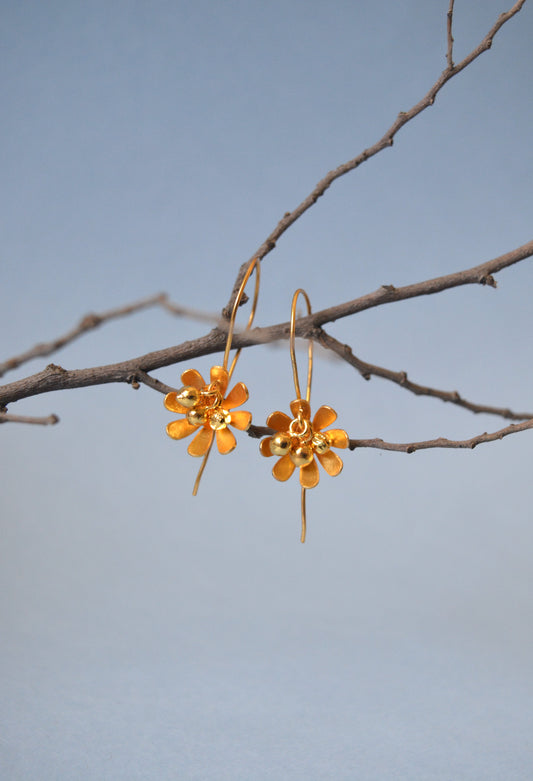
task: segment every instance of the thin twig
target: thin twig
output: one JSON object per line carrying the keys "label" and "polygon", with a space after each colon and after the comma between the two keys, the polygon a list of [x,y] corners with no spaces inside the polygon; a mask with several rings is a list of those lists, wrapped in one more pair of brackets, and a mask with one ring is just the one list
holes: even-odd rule
{"label": "thin twig", "polygon": [[447,13],[447,52],[446,56],[448,68],[450,70],[452,70],[454,66],[453,59],[453,46],[454,40],[452,32],[454,2],[455,0],[450,0],[449,9]]}
{"label": "thin twig", "polygon": [[155,378],[152,377],[145,372],[139,369],[135,370],[128,379],[128,380],[134,389],[139,389],[139,383],[142,383],[148,387],[158,392],[166,394],[177,390],[176,388],[169,386]]}
{"label": "thin twig", "polygon": [[84,316],[78,324],[65,334],[47,343],[40,343],[23,353],[0,363],[0,377],[9,371],[17,368],[24,363],[36,358],[49,356],[89,331],[94,330],[105,322],[135,313],[143,309],[160,306],[171,314],[212,323],[220,322],[220,317],[171,303],[166,292],[142,299],[136,302],[109,310],[102,313],[90,313]]}
{"label": "thin twig", "polygon": [[396,119],[380,139],[357,156],[327,173],[316,185],[312,191],[294,210],[286,212],[275,228],[251,257],[240,268],[228,303],[223,312],[224,317],[230,312],[242,279],[251,260],[256,257],[261,260],[274,249],[278,240],[290,226],[294,224],[325,192],[335,180],[355,169],[375,155],[393,145],[394,138],[400,129],[420,113],[434,104],[436,96],[448,81],[462,71],[484,52],[490,49],[494,37],[504,24],[520,11],[526,0],[518,0],[509,11],[502,13],[480,43],[458,65],[448,65],[423,98],[406,111],[400,111]]}
{"label": "thin twig", "polygon": [[23,416],[0,412],[0,425],[7,422],[33,424],[36,425],[53,425],[59,422],[59,417],[54,414],[45,417]]}
{"label": "thin twig", "polygon": [[395,383],[416,395],[423,395],[437,398],[464,408],[476,414],[481,413],[496,415],[511,420],[521,420],[533,418],[533,413],[529,412],[520,413],[514,412],[508,408],[504,408],[478,404],[462,398],[458,391],[447,391],[425,386],[412,382],[405,371],[394,371],[362,361],[354,355],[350,346],[340,342],[322,330],[317,340],[324,347],[330,349],[336,354],[356,369],[364,379],[370,380],[371,376],[377,376]]}
{"label": "thin twig", "polygon": [[350,439],[350,449],[354,450],[358,448],[374,448],[391,451],[412,453],[418,450],[434,448],[460,448],[473,449],[479,444],[500,440],[506,436],[533,428],[533,418],[521,423],[511,425],[492,433],[484,433],[471,438],[471,439],[459,441],[442,438],[418,442],[406,443],[392,443],[386,442],[381,439]]}
{"label": "thin twig", "polygon": [[165,294],[162,294],[160,303],[162,308],[172,314],[189,319],[213,324],[217,324],[222,328],[226,327],[223,319],[218,315],[194,309],[170,302]]}

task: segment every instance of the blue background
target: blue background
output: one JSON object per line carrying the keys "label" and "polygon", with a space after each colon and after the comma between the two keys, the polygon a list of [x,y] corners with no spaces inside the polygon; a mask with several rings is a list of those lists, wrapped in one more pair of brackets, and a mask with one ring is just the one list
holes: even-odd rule
{"label": "blue background", "polygon": [[[212,455],[196,499],[190,495],[199,463],[165,435],[168,414],[158,393],[112,385],[34,397],[9,407],[18,414],[60,415],[53,429],[9,424],[1,427],[1,616],[0,769],[2,778],[127,780],[420,779],[531,779],[533,775],[532,553],[531,431],[468,451],[424,451],[409,455],[367,449],[344,454],[345,470],[308,494],[308,542],[299,544],[299,486],[274,482],[254,440],[242,435],[232,456]],[[217,314],[227,301],[237,272],[284,214],[302,200],[325,173],[369,146],[431,86],[445,66],[447,2],[213,2],[25,2],[2,4],[0,328],[4,358],[63,333],[89,311],[99,312],[164,290],[178,303]],[[403,285],[477,265],[532,239],[531,5],[527,5],[496,37],[492,49],[445,87],[432,107],[399,132],[393,147],[334,184],[264,260],[257,325],[287,321],[293,289],[304,286],[318,310],[390,284]],[[326,327],[362,358],[482,403],[532,410],[531,327],[531,259],[498,274],[499,288],[469,287],[372,310]],[[350,436],[403,442],[444,436],[461,439],[503,427],[506,421],[419,397],[376,378],[367,383],[349,366],[318,350],[311,403],[333,405]],[[8,382],[43,368],[51,360],[69,369],[112,363],[203,335],[210,327],[153,309],[106,325],[45,361],[36,361],[6,376]],[[295,396],[286,343],[245,350],[234,377],[247,383],[256,424]],[[455,3],[455,61],[477,45],[504,7],[490,0]],[[154,373],[175,387],[186,364]],[[222,358],[217,355],[193,362],[203,373]]]}

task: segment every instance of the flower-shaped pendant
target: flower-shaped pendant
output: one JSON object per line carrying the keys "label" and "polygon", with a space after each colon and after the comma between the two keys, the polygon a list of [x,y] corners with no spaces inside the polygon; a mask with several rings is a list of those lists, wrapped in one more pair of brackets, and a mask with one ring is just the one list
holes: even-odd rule
{"label": "flower-shaped pendant", "polygon": [[293,419],[281,411],[275,411],[267,418],[267,425],[277,433],[262,440],[259,448],[264,457],[280,456],[272,471],[273,476],[280,481],[288,480],[296,468],[300,468],[300,483],[303,488],[313,488],[318,484],[320,476],[316,458],[328,474],[335,476],[341,472],[343,465],[341,458],[330,448],[346,449],[349,444],[347,432],[341,429],[323,430],[337,419],[337,413],[329,406],[320,406],[312,420],[309,402],[304,399],[297,399],[291,402],[290,407]]}
{"label": "flower-shaped pendant", "polygon": [[181,439],[196,433],[188,448],[188,454],[199,458],[207,454],[215,437],[219,452],[223,454],[230,453],[236,446],[235,437],[229,426],[239,430],[247,430],[251,423],[252,416],[250,412],[234,410],[247,401],[249,396],[247,387],[241,382],[237,383],[226,396],[229,380],[228,371],[221,366],[213,366],[210,371],[210,384],[206,383],[201,374],[195,369],[187,370],[180,376],[184,386],[180,391],[167,393],[164,403],[168,410],[185,415],[181,419],[170,422],[166,428],[167,434],[174,439]]}

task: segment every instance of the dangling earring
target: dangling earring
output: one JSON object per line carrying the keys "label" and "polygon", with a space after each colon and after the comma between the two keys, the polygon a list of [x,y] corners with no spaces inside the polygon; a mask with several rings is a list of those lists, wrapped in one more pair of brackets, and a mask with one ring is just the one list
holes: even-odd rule
{"label": "dangling earring", "polygon": [[264,457],[280,456],[272,471],[273,476],[280,481],[285,481],[290,478],[296,467],[299,467],[301,490],[301,516],[302,520],[301,543],[305,542],[306,532],[306,490],[315,487],[319,481],[319,472],[315,456],[329,475],[336,476],[342,471],[343,463],[341,459],[331,448],[348,448],[349,442],[346,431],[339,429],[323,430],[337,419],[337,413],[329,406],[321,406],[311,420],[310,396],[313,366],[313,341],[309,339],[307,385],[305,399],[301,395],[295,351],[295,332],[296,306],[299,294],[304,297],[307,305],[308,314],[311,314],[311,304],[304,289],[297,289],[292,300],[290,326],[290,352],[295,390],[297,398],[289,404],[293,418],[280,411],[272,412],[267,420],[267,426],[277,432],[261,441],[260,450]]}
{"label": "dangling earring", "polygon": [[248,267],[235,299],[230,319],[224,356],[222,366],[212,366],[210,372],[210,384],[206,383],[201,374],[196,369],[188,369],[182,373],[181,380],[184,386],[179,391],[168,393],[164,400],[165,407],[171,411],[185,415],[184,418],[170,422],[166,428],[167,434],[174,439],[181,439],[196,433],[187,451],[191,456],[204,457],[193,488],[193,495],[197,494],[200,481],[215,438],[219,452],[223,454],[230,453],[236,446],[236,440],[228,425],[245,432],[251,424],[252,414],[246,411],[234,411],[250,398],[245,384],[239,381],[226,396],[227,389],[242,349],[238,349],[228,370],[228,365],[237,311],[242,299],[246,285],[251,275],[255,269],[255,287],[251,310],[245,330],[250,330],[255,314],[259,290],[260,276],[260,261],[256,257]]}

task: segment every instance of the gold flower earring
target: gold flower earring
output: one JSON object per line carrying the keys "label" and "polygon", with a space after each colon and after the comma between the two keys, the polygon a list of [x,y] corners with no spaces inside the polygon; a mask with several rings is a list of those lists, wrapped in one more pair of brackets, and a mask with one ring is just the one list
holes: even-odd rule
{"label": "gold flower earring", "polygon": [[212,366],[210,372],[210,383],[206,383],[201,374],[196,369],[188,369],[182,373],[181,380],[184,386],[178,392],[170,392],[165,396],[164,403],[168,410],[184,415],[186,417],[170,422],[166,428],[167,434],[174,439],[181,439],[195,433],[195,437],[189,445],[187,451],[191,456],[204,457],[193,488],[193,495],[197,494],[200,481],[215,438],[219,452],[223,454],[230,453],[236,446],[235,436],[228,426],[245,431],[251,425],[252,413],[243,410],[235,412],[235,408],[245,403],[249,397],[248,389],[244,383],[238,382],[226,396],[226,392],[237,362],[241,349],[238,349],[228,371],[228,365],[237,311],[242,299],[247,282],[255,269],[255,287],[251,311],[245,330],[249,330],[255,317],[260,281],[260,261],[256,257],[248,267],[235,299],[230,319],[224,356],[222,366]]}
{"label": "gold flower earring", "polygon": [[272,469],[273,476],[280,481],[287,481],[298,466],[301,486],[301,516],[302,520],[301,543],[305,542],[306,532],[306,490],[314,487],[318,484],[320,476],[315,456],[328,474],[332,476],[338,475],[344,466],[342,460],[331,448],[347,448],[349,444],[347,432],[341,429],[323,430],[337,419],[337,414],[330,406],[320,406],[311,421],[310,396],[313,366],[313,341],[309,339],[307,385],[305,399],[301,395],[295,351],[295,332],[296,306],[299,295],[304,296],[307,306],[308,314],[311,314],[311,304],[304,289],[297,289],[292,300],[290,326],[290,355],[297,398],[289,404],[293,418],[278,410],[270,414],[267,420],[267,426],[277,432],[261,441],[260,450],[264,457],[281,456]]}

